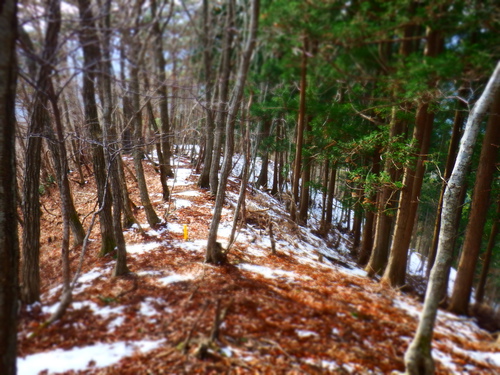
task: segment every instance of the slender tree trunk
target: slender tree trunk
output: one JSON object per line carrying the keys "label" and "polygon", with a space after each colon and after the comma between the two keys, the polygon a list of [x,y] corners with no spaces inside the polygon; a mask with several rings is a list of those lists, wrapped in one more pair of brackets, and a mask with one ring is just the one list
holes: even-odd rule
{"label": "slender tree trunk", "polygon": [[217,106],[217,110],[215,118],[215,131],[210,170],[209,181],[210,188],[212,195],[216,195],[218,190],[220,158],[223,135],[224,124],[227,120],[227,113],[229,109],[229,81],[232,69],[231,60],[232,55],[235,23],[234,17],[235,7],[235,0],[228,0],[228,5],[225,29],[224,38],[224,45],[221,60],[221,67],[219,81],[219,97]]}
{"label": "slender tree trunk", "polygon": [[2,27],[0,34],[0,95],[0,234],[0,368],[3,375],[16,375],[17,315],[19,299],[18,270],[19,253],[16,179],[15,132],[16,127],[15,110],[16,87],[17,77],[15,46],[17,31],[17,2],[13,0],[5,0],[0,7],[0,23]]}
{"label": "slender tree trunk", "polygon": [[[168,178],[168,174],[167,163],[165,163],[165,156],[162,149],[162,142],[161,138],[163,137],[160,133],[158,126],[155,119],[153,107],[149,99],[146,104],[147,113],[151,129],[154,133],[156,138],[155,141],[155,148],[157,153],[160,175],[160,180],[162,188],[162,197],[164,201],[168,201],[170,196],[167,180]],[[144,82],[145,90],[148,91],[149,87],[149,79],[145,74],[144,78]]]}
{"label": "slender tree trunk", "polygon": [[307,79],[308,42],[307,37],[303,36],[303,46],[301,68],[300,95],[299,102],[299,113],[295,146],[295,157],[292,184],[292,200],[290,208],[291,220],[296,221],[297,219],[297,205],[299,201],[299,185],[302,163],[302,153],[304,132],[306,124],[306,101]]}
{"label": "slender tree trunk", "polygon": [[205,261],[208,263],[218,263],[222,261],[220,252],[221,250],[216,240],[225,196],[225,189],[232,165],[232,159],[234,147],[234,132],[237,114],[242,98],[247,75],[252,55],[256,42],[260,4],[260,0],[252,0],[250,30],[247,42],[241,61],[239,68],[235,87],[229,109],[228,117],[226,125],[226,134],[225,151],[223,163],[223,167],[219,184],[213,216],[208,237]]}
{"label": "slender tree trunk", "polygon": [[[444,173],[444,180],[438,204],[438,208],[435,221],[432,241],[430,250],[428,256],[428,260],[426,274],[428,279],[435,259],[439,237],[441,214],[446,182],[449,179],[454,166],[458,149],[461,131],[462,129],[465,116],[464,113],[466,106],[463,102],[459,100],[457,105],[458,107],[455,113],[453,129],[448,150],[448,153],[446,165]],[[460,96],[464,96],[466,93],[466,89],[462,89],[458,91]]]}
{"label": "slender tree trunk", "polygon": [[[430,143],[434,119],[434,112],[429,110],[429,99],[424,97],[422,102],[419,106],[417,112],[414,134],[414,138],[419,146],[420,152],[415,165],[405,169],[405,174],[403,180],[404,187],[400,199],[400,204],[396,220],[395,230],[388,264],[381,281],[393,287],[403,286],[405,281],[408,250],[416,218],[419,200],[425,169],[425,163]],[[443,39],[439,31],[433,30],[429,27],[426,32],[427,42],[424,53],[425,57],[435,57],[440,53],[443,47]],[[435,80],[432,80],[428,83],[431,88],[435,86]]]}
{"label": "slender tree trunk", "polygon": [[[159,21],[160,16],[157,12],[156,1],[152,0],[151,5],[154,21],[152,27],[152,31],[156,37],[154,41],[154,58],[159,84],[157,91],[158,95],[160,98],[159,105],[160,109],[161,131],[161,147],[163,159],[160,163],[160,169],[162,178],[173,177],[172,167],[170,163],[171,155],[171,149],[170,140],[171,136],[170,123],[168,108],[168,92],[166,80],[165,66],[166,64],[163,51],[163,34],[162,30],[165,26],[164,22],[161,29]],[[163,194],[163,198],[165,201],[169,199],[168,186],[165,192],[165,187],[162,179]]]}
{"label": "slender tree trunk", "polygon": [[[307,153],[307,149],[305,155],[302,156],[303,162],[303,166],[301,176],[301,189],[299,209],[297,220],[300,225],[306,225],[309,207],[310,191],[309,185],[311,178],[312,159]],[[307,131],[310,131],[310,127],[309,118],[307,118]]]}
{"label": "slender tree trunk", "polygon": [[45,128],[49,122],[48,113],[46,109],[48,98],[46,94],[57,52],[58,36],[61,24],[60,19],[57,15],[60,11],[60,5],[59,0],[51,0],[48,4],[48,13],[49,17],[45,39],[45,44],[42,56],[42,65],[40,69],[34,101],[33,111],[30,121],[28,132],[27,150],[25,160],[25,168],[22,209],[23,213],[24,227],[22,238],[22,266],[21,273],[22,281],[21,294],[23,301],[29,304],[39,300],[40,296],[39,256],[40,244],[40,206],[39,195],[41,160],[42,136]]}
{"label": "slender tree trunk", "polygon": [[212,104],[213,88],[213,75],[212,62],[213,58],[212,49],[212,43],[210,37],[210,17],[209,0],[203,0],[203,42],[204,48],[203,53],[205,82],[206,86],[205,95],[205,110],[206,114],[205,127],[205,150],[203,168],[197,185],[201,188],[206,189],[210,188],[210,178],[214,145],[214,113]]}
{"label": "slender tree trunk", "polygon": [[[77,225],[78,234],[82,236],[81,241],[82,245],[85,236],[85,232],[78,217],[78,215],[74,206],[69,183],[66,173],[68,166],[65,144],[64,133],[62,121],[57,100],[51,80],[49,78],[49,95],[52,106],[57,138],[52,137],[53,147],[54,153],[53,157],[57,173],[59,189],[60,189],[62,218],[63,222],[63,232],[61,249],[63,274],[63,293],[69,290],[71,281],[69,251],[70,227]],[[52,132],[50,125],[46,127]],[[60,13],[57,15],[60,17]]]}
{"label": "slender tree trunk", "polygon": [[263,140],[264,144],[264,147],[262,159],[262,166],[256,184],[256,188],[267,188],[268,182],[269,155],[268,146],[268,140],[270,136],[271,127],[272,119],[263,119],[262,137],[262,141],[261,140],[260,145],[256,145],[256,148],[262,145]]}
{"label": "slender tree trunk", "polygon": [[467,168],[470,162],[482,119],[490,107],[496,94],[500,89],[500,62],[492,75],[483,93],[471,111],[462,138],[454,169],[448,182],[444,197],[441,224],[442,224],[439,239],[438,250],[435,264],[431,272],[429,283],[426,293],[424,304],[416,334],[405,355],[406,374],[413,375],[426,375],[434,373],[434,364],[431,354],[431,349],[433,330],[442,291],[445,286],[445,276],[451,265],[455,231],[454,226],[456,213],[458,209],[461,186],[465,182]]}
{"label": "slender tree trunk", "polygon": [[[151,228],[154,228],[160,221],[151,203],[145,178],[142,162],[144,151],[143,147],[144,143],[144,139],[142,129],[142,113],[140,104],[138,70],[137,62],[134,62],[130,68],[130,89],[132,93],[132,105],[134,110],[133,127],[134,140],[133,161],[140,194],[141,202],[144,208],[147,220]],[[137,55],[137,51],[135,51],[134,54]]]}
{"label": "slender tree trunk", "polygon": [[83,83],[83,101],[85,113],[85,120],[88,126],[90,135],[94,173],[96,181],[99,207],[103,207],[99,215],[99,219],[101,231],[101,247],[100,256],[104,256],[114,250],[116,243],[114,235],[109,187],[107,183],[107,172],[104,149],[102,145],[103,140],[101,127],[99,122],[97,105],[95,96],[96,78],[95,72],[101,62],[101,57],[91,5],[89,0],[78,0],[81,29],[79,35],[82,47],[84,60]]}
{"label": "slender tree trunk", "polygon": [[[366,209],[366,216],[361,245],[358,261],[359,265],[365,265],[370,258],[371,252],[373,247],[374,233],[375,222],[376,216],[374,210],[370,209]],[[380,150],[377,149],[374,153],[372,157],[372,173],[377,176],[380,172]],[[375,191],[368,199],[371,201],[375,201],[377,198],[377,194]]]}
{"label": "slender tree trunk", "polygon": [[101,8],[104,12],[101,16],[102,28],[102,60],[100,64],[99,89],[103,110],[103,129],[104,149],[106,153],[106,159],[109,166],[109,172],[110,192],[112,200],[112,219],[113,231],[116,243],[117,255],[113,276],[121,276],[129,273],[126,260],[126,245],[124,237],[121,219],[121,215],[124,205],[120,180],[121,176],[120,171],[121,150],[120,150],[116,128],[112,121],[113,103],[112,85],[111,48],[111,0],[105,0],[104,4],[100,4]]}
{"label": "slender tree trunk", "polygon": [[496,168],[496,162],[498,154],[498,148],[500,145],[500,91],[496,93],[492,106],[482,146],[481,152],[471,205],[471,210],[466,231],[463,247],[453,291],[448,309],[458,314],[467,314],[476,267],[482,240],[483,233],[490,201],[491,186]]}
{"label": "slender tree trunk", "polygon": [[495,216],[495,220],[492,226],[486,251],[477,288],[475,297],[476,301],[475,307],[478,308],[482,303],[484,299],[485,289],[487,277],[490,267],[492,258],[493,250],[495,246],[497,236],[499,231],[500,209],[500,198],[497,201],[497,208]]}

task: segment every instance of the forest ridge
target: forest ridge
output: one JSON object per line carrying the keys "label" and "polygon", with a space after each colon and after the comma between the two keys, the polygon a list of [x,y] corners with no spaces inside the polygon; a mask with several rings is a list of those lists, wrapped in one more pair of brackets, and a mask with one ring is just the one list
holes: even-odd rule
{"label": "forest ridge", "polygon": [[[0,5],[0,129],[0,276],[0,368],[4,374],[16,374],[17,319],[23,326],[47,287],[47,266],[62,286],[57,297],[60,303],[44,320],[33,332],[33,341],[62,324],[78,290],[80,274],[91,264],[113,257],[112,278],[126,282],[140,270],[127,253],[130,228],[145,236],[144,222],[152,229],[167,228],[176,207],[172,206],[179,156],[188,155],[196,185],[213,199],[205,235],[203,265],[229,271],[235,263],[233,251],[241,226],[256,224],[268,232],[272,256],[277,256],[276,234],[308,228],[334,248],[339,246],[342,230],[349,239],[349,257],[388,293],[398,290],[420,293],[424,300],[420,319],[397,369],[409,374],[433,374],[437,367],[431,356],[438,306],[454,314],[475,316],[491,331],[499,330],[499,261],[497,239],[500,204],[498,200],[498,146],[500,142],[500,34],[499,5],[494,1],[235,1],[90,1],[4,1]],[[247,200],[258,190],[273,197],[287,209],[279,217],[251,218]],[[219,326],[230,307],[217,300],[213,332],[195,356],[202,358],[219,339]],[[407,275],[412,253],[419,253],[425,268],[418,281]],[[233,226],[224,244],[219,240],[228,202],[233,213]],[[47,195],[57,194],[60,207],[56,213],[47,209]],[[46,244],[59,254],[58,264],[43,257]],[[236,181],[230,177],[236,165],[235,157],[244,159]],[[59,218],[52,228],[43,227],[48,214]],[[78,188],[87,191],[87,201],[75,201]],[[448,290],[451,265],[457,269],[452,288]],[[160,191],[162,206],[151,198]],[[185,356],[192,332],[181,350]],[[338,203],[343,208],[341,217],[336,215]],[[160,184],[155,191],[151,176]]]}

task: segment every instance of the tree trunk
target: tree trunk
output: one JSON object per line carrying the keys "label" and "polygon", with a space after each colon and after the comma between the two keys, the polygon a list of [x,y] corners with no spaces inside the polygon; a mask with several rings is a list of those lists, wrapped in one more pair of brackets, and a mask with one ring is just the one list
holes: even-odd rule
{"label": "tree trunk", "polygon": [[[358,261],[359,265],[365,265],[370,258],[373,246],[374,234],[374,229],[376,216],[374,210],[367,208],[366,211],[366,216],[361,245]],[[380,150],[377,149],[374,153],[372,157],[372,173],[377,176],[380,172]],[[373,202],[377,199],[377,194],[375,191],[368,199]]]}
{"label": "tree trunk", "polygon": [[455,234],[455,217],[458,209],[461,186],[465,182],[467,168],[470,162],[482,119],[490,107],[494,97],[500,89],[500,62],[496,68],[483,93],[473,108],[469,116],[461,142],[455,165],[447,186],[444,197],[441,223],[442,223],[439,239],[438,250],[435,264],[431,272],[429,283],[426,293],[424,304],[416,334],[405,355],[406,374],[413,375],[426,375],[434,373],[434,365],[431,354],[431,347],[433,331],[441,292],[445,285],[445,276],[451,265],[453,246]]}
{"label": "tree trunk", "polygon": [[299,185],[302,163],[302,153],[304,132],[306,124],[306,107],[307,73],[308,47],[308,39],[304,35],[303,40],[303,46],[301,68],[300,95],[299,102],[299,114],[298,118],[295,151],[295,158],[293,171],[292,188],[292,201],[290,207],[291,220],[296,221],[297,219],[297,205],[299,201]]}
{"label": "tree trunk", "polygon": [[[134,112],[133,123],[133,139],[134,143],[133,158],[133,162],[140,194],[141,202],[144,208],[147,220],[151,228],[154,228],[160,221],[151,203],[145,178],[142,162],[144,151],[144,141],[142,129],[142,113],[140,104],[139,89],[138,66],[136,60],[132,59],[133,62],[130,67],[130,90],[132,93],[132,104]],[[132,48],[132,54],[137,56],[136,48]]]}
{"label": "tree trunk", "polygon": [[40,245],[40,206],[39,195],[41,160],[42,135],[49,121],[47,109],[48,98],[46,94],[49,86],[49,81],[56,56],[58,43],[58,36],[61,24],[60,19],[57,15],[60,11],[60,4],[58,0],[51,0],[48,5],[48,12],[49,18],[42,57],[43,64],[40,68],[32,115],[30,121],[28,132],[27,150],[25,160],[25,168],[22,209],[24,222],[24,228],[22,238],[22,266],[21,273],[22,281],[21,294],[23,301],[29,304],[39,300],[40,295],[39,255]]}
{"label": "tree trunk", "polygon": [[225,190],[230,171],[232,167],[232,159],[234,147],[234,132],[237,114],[242,98],[247,75],[254,47],[255,47],[258,27],[260,0],[252,0],[250,31],[247,42],[241,61],[239,68],[235,87],[229,109],[228,117],[226,125],[226,137],[223,167],[221,173],[213,216],[208,237],[205,261],[208,263],[216,263],[222,262],[220,245],[216,242],[218,227],[220,222],[221,214],[225,197]]}
{"label": "tree trunk", "polygon": [[272,119],[264,119],[263,122],[262,134],[262,138],[260,144],[255,147],[260,147],[264,141],[264,147],[262,159],[262,164],[258,179],[257,178],[256,187],[261,188],[268,189],[268,170],[269,160],[268,141],[270,134],[271,129]]}
{"label": "tree trunk", "polygon": [[235,6],[235,0],[228,0],[228,6],[224,37],[224,45],[222,55],[219,88],[219,96],[215,121],[215,129],[214,140],[210,170],[210,190],[212,195],[216,195],[218,190],[220,157],[224,124],[227,120],[227,111],[230,110],[228,101],[229,95],[229,81],[232,69],[231,61],[235,22],[234,18]]}
{"label": "tree trunk", "polygon": [[212,66],[213,55],[212,52],[212,45],[209,32],[210,29],[209,4],[208,0],[203,0],[203,40],[204,48],[203,53],[205,82],[206,86],[205,95],[205,109],[207,117],[205,123],[205,151],[203,167],[198,183],[198,187],[206,189],[210,188],[210,178],[214,145],[214,114],[212,106],[213,87]]}
{"label": "tree trunk", "polygon": [[[458,149],[461,131],[465,117],[464,112],[466,108],[466,104],[459,100],[457,105],[458,107],[455,113],[454,123],[450,142],[448,150],[448,154],[444,174],[444,180],[438,204],[438,208],[435,221],[432,244],[428,256],[428,260],[426,274],[428,279],[435,259],[439,237],[441,215],[444,193],[446,186],[446,182],[449,179],[454,166]],[[459,89],[459,96],[464,96],[466,93],[466,88]]]}
{"label": "tree trunk", "polygon": [[422,184],[425,167],[424,163],[426,159],[431,137],[433,118],[434,116],[427,113],[429,103],[422,103],[417,110],[417,117],[413,137],[419,146],[418,158],[415,164],[405,168],[403,183],[404,186],[401,193],[391,249],[388,264],[383,276],[381,282],[394,287],[404,286],[405,280],[408,250],[411,239],[411,235],[415,222],[419,196]]}
{"label": "tree trunk", "polygon": [[113,100],[111,79],[112,75],[111,58],[111,22],[110,18],[111,12],[111,0],[105,0],[104,6],[100,5],[103,12],[100,18],[102,23],[102,60],[100,64],[99,90],[103,108],[103,130],[104,148],[106,152],[106,157],[109,167],[109,173],[110,191],[112,199],[112,219],[113,231],[116,242],[117,253],[115,267],[113,271],[113,276],[121,276],[129,273],[126,260],[126,245],[124,237],[121,219],[121,215],[124,205],[121,185],[120,180],[121,177],[120,170],[121,151],[119,147],[117,132],[112,120],[113,104]]}
{"label": "tree trunk", "polygon": [[[162,188],[162,195],[163,201],[168,202],[170,195],[168,184],[168,172],[167,163],[165,163],[165,156],[162,149],[162,138],[165,135],[161,135],[155,119],[153,107],[150,100],[148,98],[146,105],[150,126],[155,135],[155,148],[157,153],[159,169],[160,173],[160,181]],[[145,90],[148,91],[149,87],[149,80],[146,74],[144,77],[144,82]]]}
{"label": "tree trunk", "polygon": [[478,169],[472,199],[470,213],[461,256],[458,268],[453,291],[448,309],[458,314],[467,314],[476,267],[481,246],[483,232],[486,221],[490,198],[491,186],[496,168],[496,163],[500,141],[500,90],[494,98],[482,146]]}
{"label": "tree trunk", "polygon": [[476,301],[475,307],[478,308],[483,301],[485,292],[485,288],[487,277],[491,262],[493,250],[495,246],[497,236],[499,231],[500,209],[500,198],[497,201],[497,208],[495,216],[495,220],[491,229],[488,243],[484,260],[478,284],[475,297]]}
{"label": "tree trunk", "polygon": [[[165,65],[166,65],[163,50],[163,29],[166,25],[164,22],[161,29],[159,22],[160,16],[157,12],[156,1],[152,0],[151,5],[154,21],[152,27],[152,32],[156,37],[154,41],[154,58],[159,84],[157,91],[160,101],[159,99],[161,127],[161,147],[163,159],[160,164],[161,177],[166,180],[167,177],[173,177],[172,167],[170,163],[171,155],[170,137],[172,136],[170,128],[170,122],[168,108],[168,92],[166,80]],[[164,186],[162,179],[163,194],[163,198],[165,201],[169,199],[168,187]]]}
{"label": "tree trunk", "polygon": [[17,4],[15,0],[4,0],[0,9],[0,24],[2,28],[0,34],[0,95],[0,146],[0,276],[0,368],[5,375],[16,375],[17,317],[19,296],[18,275],[19,249],[17,221],[18,216],[17,212],[15,138],[16,121],[15,116],[15,107],[17,72],[17,64],[15,52],[15,45],[17,30]]}
{"label": "tree trunk", "polygon": [[103,139],[102,134],[102,130],[99,122],[97,105],[95,96],[96,76],[94,72],[101,62],[101,58],[96,31],[94,24],[94,16],[91,9],[91,5],[89,0],[78,0],[81,29],[79,35],[82,47],[84,60],[83,81],[83,100],[85,115],[85,121],[88,126],[90,138],[92,142],[91,148],[95,179],[96,179],[99,207],[103,209],[100,212],[99,219],[101,231],[101,247],[100,256],[104,256],[114,250],[116,243],[114,235],[109,187],[107,183],[107,172],[104,150],[102,144]]}
{"label": "tree trunk", "polygon": [[[303,166],[301,176],[301,191],[300,198],[299,211],[297,221],[300,225],[306,225],[307,223],[309,206],[310,192],[310,188],[309,186],[311,178],[312,159],[309,154],[308,150],[306,150],[305,155],[302,156],[303,162]],[[307,122],[306,126],[308,133],[310,130],[309,116],[306,120]]]}
{"label": "tree trunk", "polygon": [[[430,143],[434,117],[434,112],[429,110],[429,99],[424,97],[417,110],[414,137],[420,150],[416,164],[406,168],[403,181],[404,187],[400,199],[400,204],[396,220],[396,224],[390,253],[389,262],[381,281],[393,287],[404,286],[405,280],[408,250],[416,218],[419,200],[425,169],[425,164]],[[435,57],[440,53],[443,47],[443,39],[440,32],[432,29],[429,27],[426,32],[427,41],[424,53],[425,57]],[[430,88],[435,87],[435,79],[431,79],[429,83]]]}

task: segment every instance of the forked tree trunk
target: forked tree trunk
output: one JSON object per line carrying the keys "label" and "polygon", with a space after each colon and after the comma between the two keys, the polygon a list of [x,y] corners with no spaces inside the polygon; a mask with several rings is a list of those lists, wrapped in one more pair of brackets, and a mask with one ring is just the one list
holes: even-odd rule
{"label": "forked tree trunk", "polygon": [[18,243],[17,212],[15,138],[16,121],[15,116],[15,105],[17,74],[15,52],[15,44],[17,27],[16,0],[4,0],[0,9],[0,24],[2,28],[0,33],[0,162],[0,229],[0,367],[3,375],[16,375],[17,317],[19,295],[18,282],[19,241]]}
{"label": "forked tree trunk", "polygon": [[496,163],[500,141],[500,90],[495,96],[492,106],[487,127],[482,146],[478,169],[471,204],[471,208],[462,251],[452,295],[448,309],[457,314],[467,314],[480,249],[490,201],[491,186],[496,168]]}
{"label": "forked tree trunk", "polygon": [[405,355],[406,375],[427,375],[434,374],[434,362],[431,355],[431,349],[433,330],[442,291],[445,286],[446,280],[445,276],[449,270],[451,264],[455,232],[455,219],[456,213],[459,208],[459,197],[462,186],[466,178],[466,172],[471,160],[481,122],[491,105],[495,96],[500,89],[500,63],[498,63],[483,93],[473,108],[467,121],[454,168],[445,191],[441,221],[441,228],[435,265],[432,270],[426,293],[424,304],[416,334]]}
{"label": "forked tree trunk", "polygon": [[252,3],[251,13],[250,30],[246,46],[242,56],[239,68],[235,87],[229,109],[228,117],[226,125],[226,135],[225,150],[223,164],[223,168],[221,172],[215,206],[207,243],[207,247],[205,261],[208,263],[218,263],[222,261],[221,249],[216,240],[223,206],[225,197],[225,190],[230,171],[232,167],[232,159],[234,147],[234,132],[236,121],[236,117],[243,95],[247,75],[252,55],[256,42],[260,4],[260,0],[253,0]]}

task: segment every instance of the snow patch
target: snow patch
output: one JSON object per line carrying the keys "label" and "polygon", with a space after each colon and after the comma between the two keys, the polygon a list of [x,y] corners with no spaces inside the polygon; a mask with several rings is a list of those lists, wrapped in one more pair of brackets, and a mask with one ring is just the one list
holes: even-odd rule
{"label": "snow patch", "polygon": [[94,368],[106,367],[118,362],[123,358],[131,355],[135,352],[145,353],[157,348],[166,340],[142,340],[144,341],[131,342],[99,343],[84,347],[76,347],[69,350],[56,349],[52,351],[33,354],[23,358],[18,358],[17,363],[18,373],[25,375],[36,375],[45,370],[49,373],[57,373],[69,371],[69,370],[78,371],[87,369],[91,361]]}

